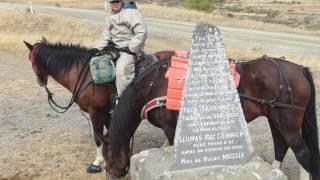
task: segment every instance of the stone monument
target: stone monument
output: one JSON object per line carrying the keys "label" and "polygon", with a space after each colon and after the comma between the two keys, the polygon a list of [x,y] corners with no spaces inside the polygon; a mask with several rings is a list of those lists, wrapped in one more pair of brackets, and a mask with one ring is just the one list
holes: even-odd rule
{"label": "stone monument", "polygon": [[193,38],[192,47],[189,58],[188,70],[185,85],[183,99],[176,131],[175,140],[175,164],[173,168],[177,170],[182,169],[193,168],[216,165],[232,165],[244,163],[251,159],[253,149],[251,141],[238,94],[229,69],[229,62],[224,50],[224,47],[219,29],[214,26],[207,24],[198,24],[193,34]]}

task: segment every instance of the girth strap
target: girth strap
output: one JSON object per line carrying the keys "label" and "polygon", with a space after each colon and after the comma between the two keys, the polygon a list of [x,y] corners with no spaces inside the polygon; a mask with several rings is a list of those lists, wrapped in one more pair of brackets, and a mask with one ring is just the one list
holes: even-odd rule
{"label": "girth strap", "polygon": [[141,114],[141,119],[148,119],[148,112],[156,108],[163,107],[166,105],[166,101],[167,97],[165,96],[161,96],[163,97],[159,97],[154,99],[150,101],[145,105],[144,106],[142,109]]}

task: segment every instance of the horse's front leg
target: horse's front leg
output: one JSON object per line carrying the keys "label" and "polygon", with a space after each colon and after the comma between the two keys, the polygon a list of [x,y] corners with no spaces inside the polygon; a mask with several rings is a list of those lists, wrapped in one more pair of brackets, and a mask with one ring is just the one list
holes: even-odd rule
{"label": "horse's front leg", "polygon": [[[104,119],[109,116],[103,113],[92,113],[92,115],[90,114],[94,132],[94,136],[96,145],[96,157],[93,163],[90,164],[87,168],[87,172],[90,173],[98,173],[102,171],[102,166],[105,160],[104,160],[102,152],[103,150],[103,141],[105,140],[104,131],[106,131],[104,127],[105,127],[104,122],[105,122],[109,121],[109,117],[108,119]],[[96,114],[102,114],[100,115],[96,116],[98,115]]]}
{"label": "horse's front leg", "polygon": [[90,164],[87,168],[87,172],[90,173],[98,173],[102,171],[102,167],[101,166],[103,165],[104,159],[102,155],[102,152],[103,144],[99,139],[95,133],[95,137],[96,149],[96,157],[93,163]]}

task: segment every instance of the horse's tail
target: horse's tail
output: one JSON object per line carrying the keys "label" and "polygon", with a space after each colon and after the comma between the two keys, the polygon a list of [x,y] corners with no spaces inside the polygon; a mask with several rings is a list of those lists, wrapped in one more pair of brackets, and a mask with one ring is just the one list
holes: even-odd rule
{"label": "horse's tail", "polygon": [[311,155],[311,163],[310,172],[314,180],[320,180],[320,156],[319,149],[318,130],[316,112],[316,102],[315,87],[312,75],[309,69],[308,68],[304,68],[304,72],[305,76],[309,83],[311,90],[310,98],[308,103],[304,114],[304,118],[302,124],[302,135],[310,151]]}
{"label": "horse's tail", "polygon": [[113,116],[110,127],[110,140],[113,160],[121,158],[120,157],[121,150],[129,151],[130,140],[134,133],[140,122],[140,118],[137,118],[135,98],[135,88],[132,82],[125,90],[121,96],[117,105],[113,113]]}

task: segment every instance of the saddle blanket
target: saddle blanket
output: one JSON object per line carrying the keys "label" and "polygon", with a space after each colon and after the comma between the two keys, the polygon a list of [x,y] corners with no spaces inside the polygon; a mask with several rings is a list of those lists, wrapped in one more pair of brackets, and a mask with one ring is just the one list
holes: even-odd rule
{"label": "saddle blanket", "polygon": [[[175,56],[173,56],[171,60],[171,64],[166,74],[166,78],[168,79],[168,87],[167,96],[166,107],[167,109],[176,110],[180,110],[181,105],[181,101],[180,103],[182,97],[185,80],[187,70],[187,66],[189,61],[188,56],[189,51],[176,51]],[[229,64],[230,71],[233,77],[236,87],[238,88],[240,81],[240,75],[237,71],[236,68],[236,64]]]}

